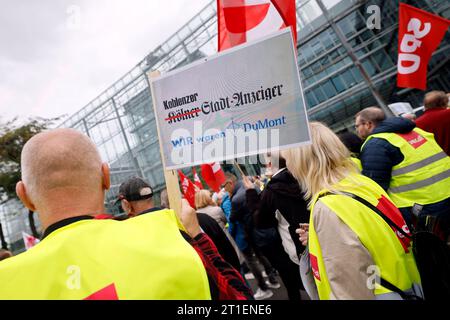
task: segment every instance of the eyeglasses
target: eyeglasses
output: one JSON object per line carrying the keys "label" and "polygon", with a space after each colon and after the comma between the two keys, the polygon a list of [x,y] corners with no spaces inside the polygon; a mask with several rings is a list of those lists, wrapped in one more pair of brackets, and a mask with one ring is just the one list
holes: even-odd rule
{"label": "eyeglasses", "polygon": [[229,181],[227,181],[223,183],[220,187],[222,189],[228,184],[231,182]]}
{"label": "eyeglasses", "polygon": [[366,123],[367,122],[361,122],[363,123],[355,124],[355,129],[358,129],[358,127]]}

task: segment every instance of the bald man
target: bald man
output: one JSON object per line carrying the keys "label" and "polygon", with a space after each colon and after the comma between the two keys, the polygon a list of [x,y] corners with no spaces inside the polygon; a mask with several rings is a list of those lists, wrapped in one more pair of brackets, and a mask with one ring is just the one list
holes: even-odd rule
{"label": "bald man", "polygon": [[43,228],[46,229],[51,225],[66,218],[88,214],[92,215],[104,213],[104,198],[105,190],[109,189],[110,185],[109,169],[107,164],[102,162],[96,147],[88,137],[72,129],[59,129],[36,135],[24,146],[21,157],[22,169],[22,181],[18,182],[16,188],[16,193],[25,206],[33,211],[37,211]]}
{"label": "bald man", "polygon": [[386,118],[384,112],[378,107],[369,107],[359,112],[355,119],[355,127],[359,136],[365,141],[361,149],[360,158],[362,165],[362,173],[377,182],[382,188],[386,190],[393,201],[403,214],[407,223],[412,227],[412,213],[419,216],[419,221],[429,214],[441,220],[442,228],[438,235],[446,241],[449,230],[450,204],[450,159],[436,142],[432,134],[417,128],[414,122],[401,117]]}
{"label": "bald man", "polygon": [[[111,186],[108,165],[102,162],[97,149],[88,137],[73,129],[58,129],[38,134],[28,141],[22,152],[22,181],[17,183],[17,194],[26,207],[38,213],[44,230],[43,240],[29,251],[3,261],[0,265],[0,299],[196,299],[210,299],[208,280],[202,262],[196,252],[179,233],[174,212],[170,210],[162,210],[125,221],[99,220],[94,217],[105,212],[104,203],[105,191]],[[184,203],[181,216],[187,230],[191,230],[193,210]]]}
{"label": "bald man", "polygon": [[441,91],[431,91],[425,95],[424,101],[425,113],[417,119],[416,124],[418,127],[426,131],[433,133],[437,142],[450,157],[450,109],[448,109],[449,98],[445,92]]}

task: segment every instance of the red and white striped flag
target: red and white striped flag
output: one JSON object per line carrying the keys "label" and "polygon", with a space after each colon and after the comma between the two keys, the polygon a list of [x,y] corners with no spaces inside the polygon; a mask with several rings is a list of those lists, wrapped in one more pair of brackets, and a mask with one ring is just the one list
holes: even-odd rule
{"label": "red and white striped flag", "polygon": [[270,34],[276,31],[287,27],[291,27],[295,45],[297,40],[296,23],[296,11],[295,0],[217,0],[218,24],[218,52],[246,42],[254,40]]}
{"label": "red and white striped flag", "polygon": [[220,163],[216,162],[215,163],[207,164],[203,164],[201,167],[201,174],[204,180],[209,187],[216,192],[220,192],[220,187],[226,180],[225,174],[221,167]]}
{"label": "red and white striped flag", "polygon": [[194,183],[196,187],[200,190],[204,189],[201,181],[197,173],[195,168],[193,166],[192,170],[194,179]]}

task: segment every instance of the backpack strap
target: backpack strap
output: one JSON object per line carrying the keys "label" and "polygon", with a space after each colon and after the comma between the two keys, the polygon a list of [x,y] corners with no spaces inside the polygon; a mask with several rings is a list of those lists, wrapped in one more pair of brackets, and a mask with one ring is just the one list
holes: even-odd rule
{"label": "backpack strap", "polygon": [[340,191],[340,193],[334,193],[328,192],[321,195],[320,195],[318,199],[324,196],[329,195],[344,195],[350,197],[366,206],[376,213],[387,223],[392,227],[394,228],[405,237],[411,240],[412,236],[407,234],[405,231],[396,224],[380,210],[366,200],[354,194]]}
{"label": "backpack strap", "polygon": [[418,296],[414,294],[408,294],[403,291],[383,278],[380,277],[380,285],[387,289],[392,291],[400,295],[403,300],[424,300],[423,298]]}

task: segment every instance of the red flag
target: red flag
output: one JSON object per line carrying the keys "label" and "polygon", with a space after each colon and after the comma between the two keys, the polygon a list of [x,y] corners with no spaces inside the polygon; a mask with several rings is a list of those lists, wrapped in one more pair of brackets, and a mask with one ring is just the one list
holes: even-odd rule
{"label": "red flag", "polygon": [[204,189],[201,181],[197,173],[195,168],[193,166],[192,170],[194,178],[194,183],[197,188],[201,190]]}
{"label": "red flag", "polygon": [[218,22],[218,52],[240,44],[260,38],[273,32],[287,27],[291,27],[295,45],[297,41],[296,22],[296,13],[295,0],[217,0]]}
{"label": "red flag", "polygon": [[222,169],[219,163],[215,162],[216,163],[207,164],[203,164],[201,167],[201,174],[204,180],[209,187],[216,192],[220,192],[220,187],[226,180],[225,174]]}
{"label": "red flag", "polygon": [[177,170],[181,181],[181,185],[183,196],[189,203],[190,204],[192,208],[196,208],[195,205],[195,199],[196,187],[193,182],[186,177],[182,172],[181,170]]}
{"label": "red flag", "polygon": [[399,21],[399,38],[397,74],[397,87],[414,88],[426,90],[427,76],[427,67],[432,54],[437,48],[442,40],[450,25],[450,21],[441,17],[419,9],[412,6],[400,2]]}

